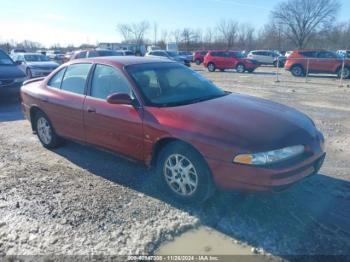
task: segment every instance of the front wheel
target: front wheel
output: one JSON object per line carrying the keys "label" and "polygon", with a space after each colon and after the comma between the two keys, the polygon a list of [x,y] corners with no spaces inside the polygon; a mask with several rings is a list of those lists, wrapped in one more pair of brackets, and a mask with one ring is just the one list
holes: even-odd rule
{"label": "front wheel", "polygon": [[158,158],[157,171],[158,177],[161,184],[161,188],[164,188],[166,192],[170,194],[178,200],[186,204],[200,204],[206,201],[213,193],[215,188],[212,179],[211,174],[206,162],[200,154],[188,145],[178,142],[173,142],[166,146],[160,153]]}
{"label": "front wheel", "polygon": [[30,79],[32,78],[32,73],[30,68],[27,68],[26,71],[27,78]]}
{"label": "front wheel", "polygon": [[40,112],[37,112],[35,116],[35,129],[38,137],[43,146],[47,148],[55,148],[59,145],[60,139],[56,134],[48,118],[44,113]]}
{"label": "front wheel", "polygon": [[337,73],[338,77],[339,78],[348,79],[350,76],[350,69],[348,67],[344,67],[342,71],[342,68],[338,69]]}
{"label": "front wheel", "polygon": [[298,77],[304,76],[304,71],[303,67],[299,65],[296,65],[292,67],[291,72],[293,76]]}
{"label": "front wheel", "polygon": [[216,68],[214,63],[209,63],[208,66],[208,70],[209,72],[213,72],[217,69]]}
{"label": "front wheel", "polygon": [[244,65],[245,64],[238,64],[236,67],[236,71],[239,73],[244,73],[246,69]]}

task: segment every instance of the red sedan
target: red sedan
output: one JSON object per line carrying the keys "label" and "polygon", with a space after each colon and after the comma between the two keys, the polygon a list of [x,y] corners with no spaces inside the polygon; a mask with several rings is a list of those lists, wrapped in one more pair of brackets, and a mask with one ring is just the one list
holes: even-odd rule
{"label": "red sedan", "polygon": [[239,73],[243,73],[246,71],[252,73],[260,64],[256,61],[251,59],[247,59],[241,52],[237,51],[222,51],[210,51],[205,55],[203,65],[207,67],[209,72],[213,72],[217,69],[223,71],[226,69],[235,69]]}
{"label": "red sedan", "polygon": [[226,92],[217,87],[198,73],[178,63],[151,58],[123,57],[75,60],[60,67],[44,79],[26,81],[21,90],[22,107],[25,115],[44,147],[53,148],[59,146],[62,138],[71,139],[94,145],[143,162],[146,166],[154,166],[162,188],[186,203],[199,203],[211,196],[216,187],[234,190],[249,191],[274,191],[287,187],[304,178],[317,173],[322,164],[325,154],[323,149],[324,139],[310,118],[291,108],[258,98]]}

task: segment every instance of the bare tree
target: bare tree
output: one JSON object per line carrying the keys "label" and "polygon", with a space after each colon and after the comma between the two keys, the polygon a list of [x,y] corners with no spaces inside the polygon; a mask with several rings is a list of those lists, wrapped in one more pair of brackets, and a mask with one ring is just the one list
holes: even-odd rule
{"label": "bare tree", "polygon": [[178,44],[181,42],[181,30],[179,29],[177,29],[173,31],[172,34],[173,37],[175,42]]}
{"label": "bare tree", "polygon": [[243,24],[239,26],[238,33],[238,43],[239,47],[245,50],[252,50],[254,45],[255,39],[254,32],[255,34],[255,29],[249,24]]}
{"label": "bare tree", "polygon": [[138,23],[124,24],[126,23],[118,24],[117,29],[124,39],[124,41],[129,42],[135,43],[139,45],[143,44],[145,41],[145,35],[149,29],[150,27],[150,23],[146,21],[142,21]]}
{"label": "bare tree", "polygon": [[277,5],[272,12],[272,17],[273,23],[280,25],[283,30],[284,35],[290,39],[297,47],[301,49],[305,47],[313,34],[334,21],[340,7],[338,0],[288,0]]}
{"label": "bare tree", "polygon": [[238,28],[238,23],[232,20],[221,20],[221,22],[217,25],[217,29],[222,39],[226,44],[226,46],[228,49],[233,47],[236,40]]}

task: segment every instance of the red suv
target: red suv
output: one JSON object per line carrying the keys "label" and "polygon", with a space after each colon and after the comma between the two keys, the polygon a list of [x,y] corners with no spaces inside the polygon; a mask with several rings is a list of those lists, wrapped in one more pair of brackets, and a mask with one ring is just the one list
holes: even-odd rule
{"label": "red suv", "polygon": [[340,78],[343,71],[343,78],[350,78],[350,60],[345,58],[344,63],[344,68],[342,72],[342,67],[343,59],[341,56],[334,52],[322,50],[295,50],[287,59],[285,65],[285,69],[291,72],[295,76],[299,77],[301,76],[305,76],[307,69],[309,73],[316,73],[337,74]]}
{"label": "red suv", "polygon": [[203,50],[199,51],[195,51],[193,54],[193,63],[194,61],[197,65],[201,65],[199,64],[203,63],[204,59],[204,57],[207,53],[209,51]]}
{"label": "red suv", "polygon": [[209,51],[204,58],[204,66],[207,67],[210,72],[214,72],[217,68],[223,71],[226,69],[236,69],[237,72],[242,73],[246,71],[251,73],[259,66],[258,62],[254,60],[248,59],[239,51]]}

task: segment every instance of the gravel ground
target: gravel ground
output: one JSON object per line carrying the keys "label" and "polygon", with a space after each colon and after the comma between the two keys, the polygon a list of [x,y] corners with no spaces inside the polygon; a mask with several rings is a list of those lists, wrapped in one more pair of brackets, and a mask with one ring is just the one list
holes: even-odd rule
{"label": "gravel ground", "polygon": [[320,174],[309,179],[280,194],[236,194],[220,192],[202,207],[190,208],[183,206],[160,194],[154,186],[152,172],[137,164],[103,151],[68,141],[65,146],[53,151],[46,150],[40,145],[36,136],[31,134],[29,123],[23,119],[17,102],[1,95],[0,106],[0,257],[4,255],[45,255],[49,254],[88,255],[153,254],[162,242],[193,228],[204,225],[219,231],[239,242],[245,242],[258,250],[280,256],[300,254],[337,254],[350,255],[350,94],[349,81],[345,81],[345,87],[339,88],[336,78],[311,76],[307,84],[302,78],[293,78],[286,72],[281,71],[281,82],[275,83],[274,69],[267,67],[259,68],[255,74],[238,74],[232,71],[211,73],[204,71],[202,67],[194,66],[198,71],[226,90],[263,97],[295,107],[311,116],[325,136],[328,155]]}

